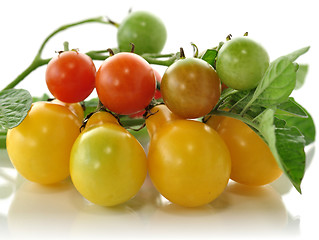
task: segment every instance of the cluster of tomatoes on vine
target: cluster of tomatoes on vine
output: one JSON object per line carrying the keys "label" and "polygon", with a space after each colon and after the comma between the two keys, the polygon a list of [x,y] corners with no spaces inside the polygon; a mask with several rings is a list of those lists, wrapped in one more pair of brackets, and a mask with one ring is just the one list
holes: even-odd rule
{"label": "cluster of tomatoes on vine", "polygon": [[[94,203],[105,206],[111,206],[123,203],[135,196],[141,187],[148,173],[155,187],[165,198],[179,205],[191,207],[204,205],[216,199],[225,189],[230,178],[238,182],[249,185],[262,185],[273,181],[282,174],[267,145],[257,134],[241,121],[226,117],[208,115],[218,104],[221,94],[221,82],[234,89],[245,90],[255,88],[269,65],[269,59],[266,52],[260,45],[246,37],[239,37],[226,42],[219,50],[215,67],[200,58],[182,58],[169,65],[162,78],[144,58],[134,52],[121,52],[110,56],[101,65],[97,71],[91,58],[85,54],[75,51],[61,52],[49,62],[46,71],[46,82],[49,90],[56,99],[51,102],[37,102],[33,104],[27,116],[20,125],[8,131],[7,140],[7,150],[13,164],[22,176],[31,181],[43,184],[51,184],[64,180],[70,175],[74,186],[85,198]],[[147,153],[133,135],[120,124],[116,116],[141,114],[146,108],[145,123],[151,139]],[[92,113],[86,121],[85,128],[79,131],[85,116],[79,103],[85,100],[95,88],[104,110]],[[164,103],[150,108],[152,99],[162,97]],[[208,116],[205,123],[197,119]],[[160,81],[160,92],[156,87]]]}

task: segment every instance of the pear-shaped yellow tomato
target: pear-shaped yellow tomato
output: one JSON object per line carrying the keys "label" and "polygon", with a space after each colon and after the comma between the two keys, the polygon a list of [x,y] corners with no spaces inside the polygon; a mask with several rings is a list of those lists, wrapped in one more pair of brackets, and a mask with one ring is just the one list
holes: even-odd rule
{"label": "pear-shaped yellow tomato", "polygon": [[66,103],[61,101],[57,99],[54,99],[53,101],[52,99],[52,103],[60,104],[60,105],[68,107],[78,118],[81,122],[83,121],[84,117],[84,112],[83,108],[79,102],[75,103]]}
{"label": "pear-shaped yellow tomato", "polygon": [[100,112],[96,112],[91,116],[90,116],[85,125],[85,130],[87,130],[91,128],[92,127],[104,124],[105,123],[113,123],[119,125],[119,123],[117,119],[109,112],[103,111],[98,111]]}
{"label": "pear-shaped yellow tomato", "polygon": [[150,177],[154,185],[163,196],[172,202],[182,206],[193,207],[204,205],[216,199],[223,191],[227,185],[230,176],[231,164],[230,155],[226,145],[215,130],[201,122],[190,120],[175,120],[163,126],[154,136],[150,144],[148,156],[148,167]]}
{"label": "pear-shaped yellow tomato", "polygon": [[37,102],[32,105],[28,114],[21,124],[12,129],[8,130],[7,137],[7,148],[8,154],[13,165],[22,176],[31,181],[43,184],[50,184],[59,182],[69,176],[69,162],[71,149],[73,144],[80,132],[80,120],[66,107],[58,104],[46,102]]}
{"label": "pear-shaped yellow tomato", "polygon": [[81,133],[75,142],[72,149],[70,161],[70,174],[75,187],[86,199],[96,204],[104,206],[114,206],[125,202],[133,197],[140,189],[145,179],[147,171],[146,155],[140,143],[125,129],[119,125],[110,122],[90,127]]}
{"label": "pear-shaped yellow tomato", "polygon": [[162,104],[161,104],[152,108],[148,114],[147,113],[146,119],[145,121],[148,132],[151,138],[155,135],[156,132],[160,129],[167,123],[181,118],[173,113],[168,109],[166,105]]}
{"label": "pear-shaped yellow tomato", "polygon": [[207,124],[215,129],[224,140],[230,152],[232,164],[231,175],[231,179],[239,183],[254,186],[265,185],[277,179],[282,173],[282,172],[268,146],[252,129],[240,120],[228,117],[220,116],[212,116],[207,122]]}

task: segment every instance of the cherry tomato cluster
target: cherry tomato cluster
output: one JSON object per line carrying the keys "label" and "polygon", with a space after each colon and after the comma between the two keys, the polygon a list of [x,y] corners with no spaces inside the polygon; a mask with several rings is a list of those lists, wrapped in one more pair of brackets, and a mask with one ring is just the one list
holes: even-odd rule
{"label": "cherry tomato cluster", "polygon": [[[18,171],[28,180],[43,184],[50,184],[58,182],[70,176],[75,187],[85,198],[94,203],[105,206],[113,206],[127,201],[137,194],[148,173],[156,189],[166,198],[172,202],[187,207],[201,206],[214,200],[224,191],[230,178],[237,182],[249,185],[262,185],[272,182],[282,174],[268,147],[258,135],[241,121],[226,117],[210,116],[206,123],[197,120],[209,114],[219,101],[221,95],[222,83],[234,89],[246,90],[256,87],[269,63],[268,55],[259,45],[245,37],[231,40],[222,46],[216,61],[216,70],[207,62],[199,58],[181,58],[168,67],[163,76],[159,75],[146,60],[136,53],[122,51],[106,59],[97,71],[91,57],[77,51],[67,51],[60,53],[49,62],[46,72],[46,82],[49,90],[56,99],[50,102],[37,102],[33,104],[27,116],[20,125],[8,131],[7,140],[7,148],[10,159]],[[136,138],[120,124],[119,116],[126,115],[133,117],[140,117],[142,112],[150,138],[148,150],[144,149]],[[95,88],[103,109],[92,114],[84,120],[84,112],[80,103],[90,95]],[[147,44],[146,49],[156,52],[162,48],[161,44],[154,50]],[[119,37],[119,44],[122,49],[125,44],[124,37]],[[152,100],[162,98],[161,104],[151,104]],[[156,88],[157,82],[161,82],[161,92]],[[138,51],[144,52],[141,46]],[[242,63],[248,63],[243,67]],[[137,14],[136,18],[142,17]]]}

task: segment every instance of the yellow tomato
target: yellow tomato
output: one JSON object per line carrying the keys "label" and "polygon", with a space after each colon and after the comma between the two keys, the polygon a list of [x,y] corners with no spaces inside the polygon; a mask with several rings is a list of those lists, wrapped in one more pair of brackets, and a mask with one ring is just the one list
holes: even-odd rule
{"label": "yellow tomato", "polygon": [[117,119],[110,113],[105,111],[100,111],[95,113],[91,116],[90,116],[86,123],[85,128],[86,130],[94,126],[96,126],[100,125],[104,123],[113,123],[119,125],[119,123]]}
{"label": "yellow tomato", "polygon": [[8,130],[7,137],[7,148],[8,154],[13,165],[22,176],[31,181],[43,184],[49,184],[61,181],[69,176],[69,162],[72,145],[79,134],[80,122],[78,119],[67,107],[52,103],[46,102],[37,102],[32,105],[28,114],[21,124],[12,129]]}
{"label": "yellow tomato", "polygon": [[208,120],[207,124],[215,129],[224,140],[230,151],[232,164],[231,175],[231,179],[239,183],[253,186],[257,186],[267,184],[277,179],[282,173],[282,172],[268,146],[261,137],[256,134],[252,129],[243,122],[237,119],[221,116],[213,116]]}
{"label": "yellow tomato", "polygon": [[150,144],[148,156],[148,167],[150,177],[154,185],[163,196],[172,202],[187,207],[192,207],[204,205],[212,201],[220,195],[227,185],[229,178],[231,166],[230,155],[226,145],[216,131],[203,123],[190,120],[175,120],[165,125],[153,138]]}
{"label": "yellow tomato", "polygon": [[52,100],[52,103],[61,104],[59,105],[65,106],[71,110],[78,118],[81,122],[84,118],[84,112],[83,108],[80,103],[66,103],[61,101],[57,99]]}
{"label": "yellow tomato", "polygon": [[148,132],[151,138],[153,137],[156,132],[160,129],[167,123],[174,120],[181,119],[181,118],[173,113],[168,109],[166,105],[162,104],[156,106],[151,109],[149,114],[147,114],[146,119],[145,121]]}
{"label": "yellow tomato", "polygon": [[72,180],[77,190],[88,200],[96,204],[104,206],[112,206],[123,203],[133,197],[140,189],[146,177],[147,171],[146,155],[143,148],[135,138],[125,129],[118,124],[110,123],[106,123],[94,126],[84,131],[79,135],[72,148],[70,163],[70,171]]}

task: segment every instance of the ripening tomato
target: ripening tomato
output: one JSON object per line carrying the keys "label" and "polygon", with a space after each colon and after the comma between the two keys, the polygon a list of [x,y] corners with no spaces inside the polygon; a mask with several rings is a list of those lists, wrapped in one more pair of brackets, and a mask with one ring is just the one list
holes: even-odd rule
{"label": "ripening tomato", "polygon": [[95,81],[96,69],[94,64],[91,58],[85,54],[74,51],[64,51],[66,52],[59,53],[59,55],[51,59],[47,66],[45,77],[46,79],[47,87],[54,97],[58,99],[63,102],[70,103],[74,103],[83,101],[91,94],[94,89],[95,85]]}
{"label": "ripening tomato", "polygon": [[118,124],[110,123],[106,123],[94,126],[82,132],[74,143],[71,153],[70,164],[70,174],[75,187],[86,199],[96,204],[104,206],[112,206],[120,204],[132,198],[140,189],[146,177],[147,169],[146,156],[144,150],[137,140],[125,129]]}
{"label": "ripening tomato", "polygon": [[212,116],[207,122],[207,124],[215,129],[224,140],[230,152],[232,164],[231,175],[231,179],[240,183],[253,186],[257,186],[267,184],[277,179],[282,174],[282,170],[279,167],[274,157],[267,144],[248,126],[240,120],[228,117],[220,116]]}
{"label": "ripening tomato", "polygon": [[78,118],[66,107],[58,104],[46,102],[37,102],[32,104],[31,108],[28,114],[21,124],[12,129],[8,130],[6,143],[8,154],[13,165],[22,176],[31,181],[43,184],[50,184],[59,182],[69,176],[69,162],[71,149],[74,142],[80,132],[79,129],[81,124]]}
{"label": "ripening tomato", "polygon": [[195,58],[187,58],[185,59],[180,59],[167,68],[163,76],[161,86],[161,92],[165,103],[172,112],[184,118],[196,118],[201,117],[209,113],[218,102],[221,92],[220,81],[216,72],[210,64],[203,60]]}
{"label": "ripening tomato", "polygon": [[153,137],[150,143],[148,158],[148,166],[150,178],[157,189],[163,196],[172,202],[187,207],[192,207],[204,205],[216,199],[224,190],[229,180],[231,165],[230,155],[226,145],[215,130],[201,122],[190,120],[176,120],[164,125]]}
{"label": "ripening tomato", "polygon": [[156,86],[156,82],[154,72],[149,63],[137,54],[131,53],[119,53],[106,59],[100,67],[96,76],[96,88],[98,96],[104,106],[113,112],[120,114],[132,114],[143,110],[151,101],[154,96]]}

